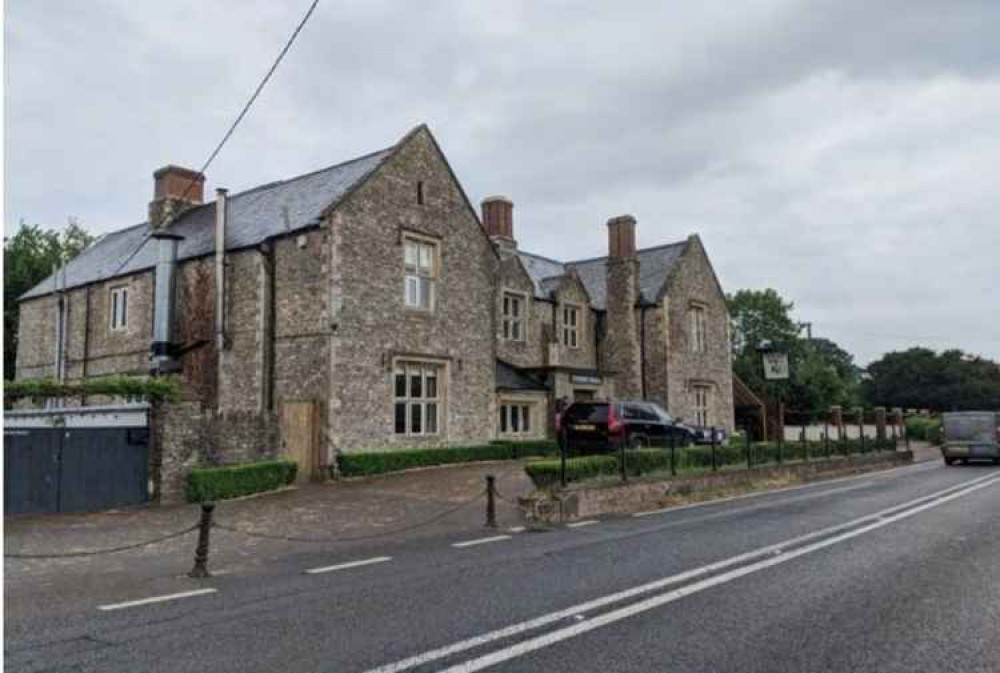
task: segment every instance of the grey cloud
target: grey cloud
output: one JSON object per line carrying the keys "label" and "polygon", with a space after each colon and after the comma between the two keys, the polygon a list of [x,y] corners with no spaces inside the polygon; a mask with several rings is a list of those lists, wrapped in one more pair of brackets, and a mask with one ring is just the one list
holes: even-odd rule
{"label": "grey cloud", "polygon": [[[415,123],[429,121],[473,200],[501,191],[516,200],[516,233],[524,248],[557,257],[580,258],[604,252],[606,217],[634,211],[644,246],[701,233],[727,288],[774,286],[797,302],[798,315],[855,352],[863,361],[916,340],[935,347],[959,346],[1000,359],[1000,325],[996,303],[999,198],[990,179],[1000,147],[995,121],[1000,115],[1000,46],[991,29],[1000,23],[1000,4],[993,2],[915,0],[876,2],[758,0],[736,3],[404,2],[323,3],[247,121],[209,172],[209,182],[239,189],[309,170],[388,145]],[[281,45],[307,3],[211,2],[134,3],[121,0],[81,3],[68,1],[8,5],[7,230],[20,218],[57,225],[73,214],[100,232],[143,220],[153,169],[167,162],[200,165]]]}

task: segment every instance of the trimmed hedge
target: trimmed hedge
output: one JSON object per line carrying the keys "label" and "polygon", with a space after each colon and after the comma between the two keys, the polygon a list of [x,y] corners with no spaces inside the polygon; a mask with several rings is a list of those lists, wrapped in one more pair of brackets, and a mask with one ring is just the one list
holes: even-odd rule
{"label": "trimmed hedge", "polygon": [[906,433],[911,439],[930,442],[932,444],[938,445],[942,443],[942,433],[941,422],[939,418],[935,418],[922,416],[910,416],[905,419],[905,425]]}
{"label": "trimmed hedge", "polygon": [[194,468],[188,476],[187,502],[201,502],[228,499],[276,489],[294,482],[298,466],[296,462],[285,460],[272,460],[227,466],[206,468]]}
{"label": "trimmed hedge", "polygon": [[[571,458],[566,461],[566,482],[577,482],[604,476],[611,477],[620,475],[619,453],[610,453]],[[662,447],[626,451],[626,468],[629,475],[636,476],[653,472],[664,472],[670,469],[671,451]],[[712,446],[697,445],[676,448],[676,469],[680,472],[689,472],[710,470],[712,466]],[[560,484],[561,463],[559,459],[532,462],[525,466],[525,471],[539,489]],[[720,469],[728,467],[745,468],[747,459],[745,446],[721,445],[716,447],[716,461]],[[778,455],[778,447],[776,443],[754,443],[751,448],[753,465],[776,464]],[[782,461],[800,461],[806,459],[806,447],[801,442],[783,444],[781,451]],[[846,440],[841,444],[830,442],[831,457],[842,456],[845,451],[854,454],[862,453],[860,440]],[[826,458],[824,442],[808,442],[808,454],[811,459]],[[867,439],[864,453],[873,452],[877,449],[874,439]],[[895,448],[890,439],[877,448],[888,450]]]}
{"label": "trimmed hedge", "polygon": [[559,451],[556,442],[548,440],[526,441],[515,441],[499,440],[486,445],[463,447],[455,447],[401,450],[387,449],[383,451],[345,454],[338,457],[338,468],[341,475],[349,477],[375,475],[422,467],[480,461],[509,460],[535,456],[553,455]]}

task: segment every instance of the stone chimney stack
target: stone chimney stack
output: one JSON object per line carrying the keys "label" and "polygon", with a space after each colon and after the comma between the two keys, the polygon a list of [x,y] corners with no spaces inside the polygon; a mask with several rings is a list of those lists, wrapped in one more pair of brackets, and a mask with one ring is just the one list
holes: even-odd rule
{"label": "stone chimney stack", "polygon": [[149,205],[149,224],[152,231],[159,231],[165,228],[168,222],[186,209],[203,203],[204,176],[193,170],[173,165],[168,165],[154,172],[154,196]]}
{"label": "stone chimney stack", "polygon": [[484,199],[481,204],[483,224],[490,238],[496,246],[502,249],[516,249],[517,245],[513,235],[513,202],[505,196],[492,196]]}
{"label": "stone chimney stack", "polygon": [[607,263],[606,284],[607,324],[606,337],[602,345],[602,361],[609,374],[614,375],[616,396],[623,399],[643,399],[641,350],[639,340],[638,312],[637,307],[639,300],[638,281],[639,263],[636,254],[635,235],[636,219],[630,215],[622,215],[611,219],[607,222],[609,241],[609,253]]}

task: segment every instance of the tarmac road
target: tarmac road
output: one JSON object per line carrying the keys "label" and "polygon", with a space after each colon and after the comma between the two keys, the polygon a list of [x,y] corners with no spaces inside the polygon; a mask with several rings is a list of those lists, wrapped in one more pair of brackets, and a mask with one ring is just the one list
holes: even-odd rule
{"label": "tarmac road", "polygon": [[269,563],[198,581],[177,574],[118,583],[76,581],[37,603],[27,600],[39,578],[8,573],[6,589],[5,660],[8,671],[378,671],[775,671],[1000,671],[1000,469],[993,467],[945,467],[935,462],[712,504],[598,521],[543,532],[475,530],[307,552],[297,547]]}

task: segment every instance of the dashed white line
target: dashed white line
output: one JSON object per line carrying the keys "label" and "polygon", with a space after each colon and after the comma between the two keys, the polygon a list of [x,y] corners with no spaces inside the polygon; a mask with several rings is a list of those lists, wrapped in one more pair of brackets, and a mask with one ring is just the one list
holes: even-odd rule
{"label": "dashed white line", "polygon": [[513,533],[520,533],[525,531],[526,527],[522,526],[518,526],[516,527],[512,527],[508,529],[508,532]]}
{"label": "dashed white line", "polygon": [[505,540],[511,539],[511,535],[499,535],[490,537],[476,539],[454,543],[451,546],[455,548],[463,548]]}
{"label": "dashed white line", "polygon": [[348,569],[353,568],[382,563],[392,560],[393,557],[385,556],[376,557],[333,565],[308,569],[303,572],[307,574],[318,574]]}
{"label": "dashed white line", "polygon": [[98,606],[98,609],[102,611],[110,611],[139,606],[164,602],[185,598],[216,593],[218,589],[212,588],[201,589],[188,591],[136,600],[113,604]]}
{"label": "dashed white line", "polygon": [[566,528],[577,528],[592,525],[599,523],[599,521],[595,520],[584,520],[582,521],[574,522],[566,524]]}

